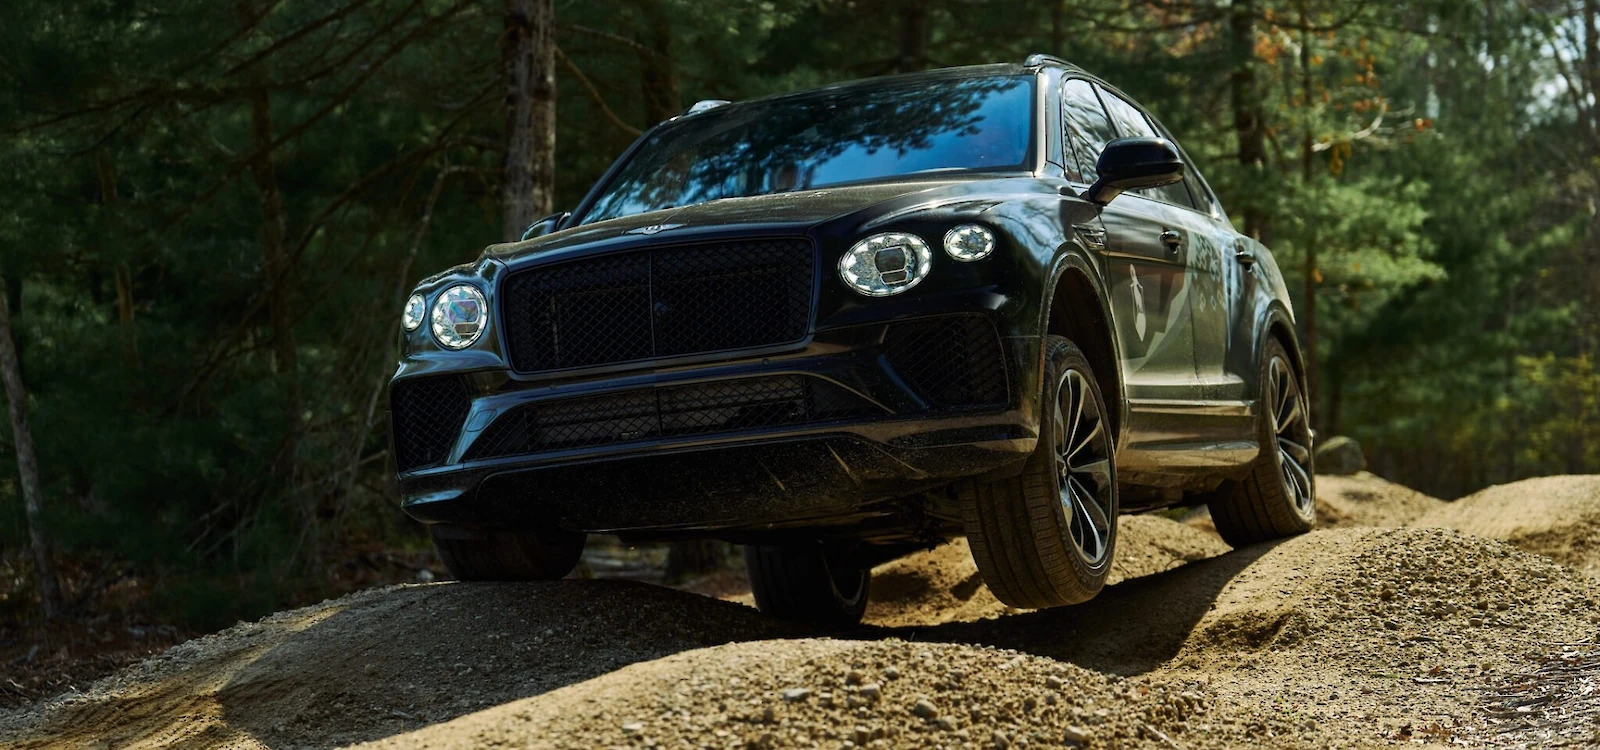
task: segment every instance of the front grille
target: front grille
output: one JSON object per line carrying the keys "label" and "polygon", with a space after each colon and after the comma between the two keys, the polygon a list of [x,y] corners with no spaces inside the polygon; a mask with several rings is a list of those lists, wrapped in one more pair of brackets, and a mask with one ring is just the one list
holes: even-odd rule
{"label": "front grille", "polygon": [[390,394],[391,426],[398,470],[407,471],[438,463],[445,459],[461,430],[470,405],[470,395],[464,381],[455,375],[409,379],[393,384]]}
{"label": "front grille", "polygon": [[888,361],[910,387],[930,408],[986,407],[1001,406],[1008,404],[1008,383],[1002,347],[994,326],[988,318],[980,315],[954,315],[945,317],[893,324],[887,333],[884,351]]}
{"label": "front grille", "polygon": [[786,344],[804,339],[810,324],[815,260],[812,244],[806,239],[766,239],[652,248],[535,268],[510,275],[501,286],[501,307],[509,356],[514,370],[528,372],[616,363],[650,358]]}
{"label": "front grille", "polygon": [[766,427],[813,423],[882,413],[881,409],[842,388],[816,378],[790,375],[719,381],[545,401],[517,407],[496,420],[466,453],[465,460],[527,454],[658,438],[699,435]]}

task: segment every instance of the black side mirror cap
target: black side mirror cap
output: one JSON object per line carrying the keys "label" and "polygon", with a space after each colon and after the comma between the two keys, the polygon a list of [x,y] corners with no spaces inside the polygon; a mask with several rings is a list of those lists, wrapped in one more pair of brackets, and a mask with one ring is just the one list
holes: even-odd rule
{"label": "black side mirror cap", "polygon": [[522,241],[546,235],[562,229],[567,220],[572,216],[571,212],[559,212],[537,220],[526,229],[520,239]]}
{"label": "black side mirror cap", "polygon": [[1087,190],[1086,197],[1094,203],[1105,205],[1127,190],[1158,187],[1175,183],[1183,179],[1186,170],[1179,153],[1172,143],[1163,138],[1149,137],[1133,137],[1113,140],[1104,148],[1097,162],[1098,180]]}

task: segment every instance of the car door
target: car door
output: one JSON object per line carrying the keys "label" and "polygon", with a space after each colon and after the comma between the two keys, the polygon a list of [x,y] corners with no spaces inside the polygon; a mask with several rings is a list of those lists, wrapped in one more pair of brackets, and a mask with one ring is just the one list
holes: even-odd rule
{"label": "car door", "polygon": [[[1137,400],[1193,399],[1197,383],[1193,332],[1188,321],[1188,284],[1181,230],[1161,202],[1131,191],[1105,205],[1101,216],[1106,234],[1105,273],[1122,356],[1123,376],[1129,398]],[[1093,167],[1104,145],[1120,135],[1092,82],[1076,78],[1065,81],[1062,92],[1063,123],[1072,154],[1063,154],[1085,186],[1098,178]]]}

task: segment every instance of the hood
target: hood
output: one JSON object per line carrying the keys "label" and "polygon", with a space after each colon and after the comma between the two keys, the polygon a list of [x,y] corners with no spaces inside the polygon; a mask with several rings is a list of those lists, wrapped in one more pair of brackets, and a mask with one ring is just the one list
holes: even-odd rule
{"label": "hood", "polygon": [[485,250],[487,256],[509,262],[624,238],[660,237],[665,240],[686,237],[705,229],[736,230],[800,234],[823,222],[857,212],[879,204],[916,195],[925,195],[927,203],[969,197],[970,189],[988,180],[970,177],[952,179],[947,177],[922,180],[903,180],[709,201],[677,208],[632,215],[575,227],[523,242],[492,245]]}

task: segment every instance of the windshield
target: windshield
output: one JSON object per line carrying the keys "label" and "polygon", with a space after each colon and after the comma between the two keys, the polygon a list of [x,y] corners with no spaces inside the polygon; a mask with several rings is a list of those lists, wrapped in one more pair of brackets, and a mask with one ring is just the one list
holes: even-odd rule
{"label": "windshield", "polygon": [[1033,113],[1033,76],[1019,75],[902,82],[872,87],[850,87],[736,106],[697,115],[661,130],[643,145],[592,205],[583,223],[719,199],[785,192],[943,170],[1014,170],[1028,167]]}

